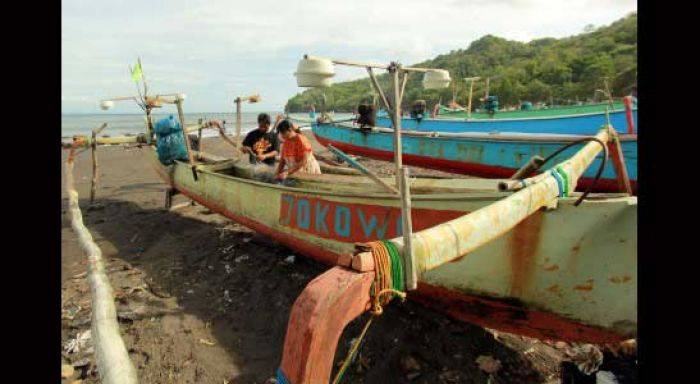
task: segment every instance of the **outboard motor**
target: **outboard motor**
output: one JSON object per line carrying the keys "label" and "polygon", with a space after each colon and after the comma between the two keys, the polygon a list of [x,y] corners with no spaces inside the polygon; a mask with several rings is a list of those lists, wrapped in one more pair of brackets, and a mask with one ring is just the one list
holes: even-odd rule
{"label": "outboard motor", "polygon": [[425,100],[416,100],[413,104],[411,108],[410,114],[411,118],[415,119],[420,123],[424,116],[425,116],[425,112],[427,108],[427,105]]}
{"label": "outboard motor", "polygon": [[369,104],[359,104],[358,107],[358,113],[357,124],[359,124],[361,129],[366,129],[375,126],[376,116],[376,111],[373,105]]}
{"label": "outboard motor", "polygon": [[498,109],[499,106],[498,97],[494,95],[489,95],[491,96],[486,97],[484,101],[484,108],[487,112],[490,115],[494,115]]}

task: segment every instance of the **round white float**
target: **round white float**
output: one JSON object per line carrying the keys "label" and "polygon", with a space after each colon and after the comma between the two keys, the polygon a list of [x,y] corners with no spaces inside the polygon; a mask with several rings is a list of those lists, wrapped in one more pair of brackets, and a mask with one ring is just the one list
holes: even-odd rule
{"label": "round white float", "polygon": [[103,110],[107,110],[113,107],[114,103],[113,101],[109,100],[105,100],[100,103],[100,108]]}
{"label": "round white float", "polygon": [[442,89],[448,87],[451,81],[450,75],[448,71],[440,69],[435,69],[425,73],[423,79],[423,87],[426,89]]}
{"label": "round white float", "polygon": [[332,82],[331,78],[335,75],[333,63],[329,59],[307,56],[299,61],[296,72],[294,74],[297,80],[297,85],[300,87],[329,87]]}

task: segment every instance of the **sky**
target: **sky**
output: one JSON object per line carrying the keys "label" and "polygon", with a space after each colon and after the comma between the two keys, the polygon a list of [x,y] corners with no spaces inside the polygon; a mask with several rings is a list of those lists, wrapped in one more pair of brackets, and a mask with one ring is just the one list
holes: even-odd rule
{"label": "sky", "polygon": [[[586,25],[604,26],[636,10],[636,0],[444,0],[439,2],[406,0],[290,0],[126,1],[62,0],[62,113],[100,113],[99,100],[104,98],[136,95],[136,87],[127,69],[140,56],[151,93],[185,92],[185,112],[228,112],[233,110],[233,98],[260,92],[261,100],[258,104],[245,104],[244,111],[281,111],[287,99],[305,89],[297,87],[293,74],[303,54],[351,60],[385,63],[396,61],[409,65],[458,49],[465,49],[473,41],[487,34],[524,42],[543,37],[563,37],[581,33]],[[365,77],[366,72],[360,68],[337,67],[334,82]],[[134,113],[140,111],[134,103],[118,103],[110,113]]]}

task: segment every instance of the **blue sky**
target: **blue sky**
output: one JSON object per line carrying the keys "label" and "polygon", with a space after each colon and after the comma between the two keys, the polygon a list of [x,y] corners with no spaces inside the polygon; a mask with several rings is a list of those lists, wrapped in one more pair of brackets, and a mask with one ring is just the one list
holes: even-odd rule
{"label": "blue sky", "polygon": [[[135,85],[130,79],[127,67],[141,57],[146,77],[153,92],[185,92],[188,96],[185,106],[187,112],[231,112],[234,96],[259,92],[262,97],[261,103],[245,106],[248,111],[281,110],[288,98],[303,90],[297,87],[293,75],[298,61],[304,53],[343,59],[383,62],[397,60],[405,64],[412,64],[455,49],[465,48],[473,41],[486,34],[522,41],[545,37],[561,37],[580,33],[587,24],[605,25],[636,10],[636,0],[446,0],[438,2],[405,0],[373,0],[333,1],[305,0],[188,1],[176,0],[122,1],[62,0],[62,113],[98,113],[100,98],[135,94]],[[336,81],[363,77],[366,73],[358,68],[336,68]],[[138,106],[122,103],[114,109],[115,113],[139,112]]]}

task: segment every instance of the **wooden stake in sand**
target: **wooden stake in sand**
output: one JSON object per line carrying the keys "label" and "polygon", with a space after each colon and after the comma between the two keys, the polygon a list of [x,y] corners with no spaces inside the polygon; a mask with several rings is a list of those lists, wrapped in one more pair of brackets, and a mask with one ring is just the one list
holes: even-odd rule
{"label": "wooden stake in sand", "polygon": [[98,165],[96,152],[97,142],[96,138],[97,134],[106,128],[107,123],[103,123],[100,128],[92,131],[91,151],[92,165],[92,177],[91,184],[90,203],[93,203],[95,195],[98,178]]}
{"label": "wooden stake in sand", "polygon": [[83,223],[82,216],[79,206],[79,196],[75,189],[72,171],[74,164],[72,153],[65,165],[65,176],[67,193],[69,198],[69,207],[72,229],[76,233],[80,245],[87,256],[88,262],[88,271],[87,278],[90,284],[92,313],[91,324],[91,333],[95,352],[97,368],[103,383],[108,384],[134,384],[138,382],[136,371],[126,349],[124,342],[120,336],[112,290],[102,261],[101,250],[95,243],[89,231]]}

